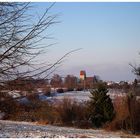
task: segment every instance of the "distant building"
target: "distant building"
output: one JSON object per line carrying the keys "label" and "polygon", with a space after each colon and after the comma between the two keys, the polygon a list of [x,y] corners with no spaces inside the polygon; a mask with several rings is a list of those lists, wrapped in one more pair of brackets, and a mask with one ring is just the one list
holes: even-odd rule
{"label": "distant building", "polygon": [[86,72],[83,70],[81,70],[80,73],[80,80],[85,80],[86,78]]}
{"label": "distant building", "polygon": [[88,89],[93,88],[95,81],[94,76],[90,77],[86,77],[86,72],[83,70],[81,70],[80,73],[81,87],[85,88],[83,89]]}
{"label": "distant building", "polygon": [[116,83],[112,81],[108,81],[106,82],[108,86],[115,84]]}
{"label": "distant building", "polygon": [[86,81],[85,79],[86,84],[86,88],[92,88],[94,83],[94,77],[86,77]]}

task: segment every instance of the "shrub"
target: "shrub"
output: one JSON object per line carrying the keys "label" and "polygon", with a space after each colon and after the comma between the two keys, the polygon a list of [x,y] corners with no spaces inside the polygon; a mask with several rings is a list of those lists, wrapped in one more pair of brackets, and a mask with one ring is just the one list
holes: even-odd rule
{"label": "shrub", "polygon": [[64,93],[64,90],[62,89],[57,89],[57,92],[60,93]]}
{"label": "shrub", "polygon": [[105,127],[107,128],[105,129],[114,130],[119,130],[123,129],[129,131],[130,131],[134,134],[139,133],[140,131],[140,103],[134,96],[132,97],[129,96],[131,95],[124,97],[117,97],[114,101],[114,106],[116,114],[115,117],[112,122],[108,123]]}
{"label": "shrub", "polygon": [[9,95],[7,94],[9,93],[4,93],[0,92],[0,112],[6,113],[5,114],[4,119],[8,119],[11,114],[18,111],[18,106],[19,106],[17,102]]}
{"label": "shrub", "polygon": [[84,104],[82,104],[68,98],[65,98],[62,100],[63,101],[58,104],[60,105],[57,105],[56,109],[58,113],[60,120],[61,125],[75,126],[77,127],[84,128],[88,128],[90,126],[88,120],[87,107],[86,103]]}
{"label": "shrub", "polygon": [[28,98],[31,102],[32,101],[35,100],[33,101],[39,100],[39,95],[36,93],[31,93],[27,96],[27,100]]}
{"label": "shrub", "polygon": [[126,97],[119,97],[119,96],[115,98],[113,104],[114,104],[115,116],[112,122],[110,122],[107,124],[106,124],[105,128],[109,130],[117,130],[124,129],[128,130],[130,127],[129,118],[130,120],[129,115],[129,111],[128,109]]}
{"label": "shrub", "polygon": [[77,88],[76,91],[83,91],[83,88]]}
{"label": "shrub", "polygon": [[74,89],[72,88],[68,88],[67,92],[68,91],[69,92],[70,91],[74,91]]}
{"label": "shrub", "polygon": [[51,96],[51,88],[49,87],[45,87],[43,90],[44,95],[49,96]]}
{"label": "shrub", "polygon": [[35,100],[31,102],[31,104],[26,105],[22,105],[20,106],[20,110],[18,112],[14,112],[10,117],[11,120],[21,121],[36,122],[40,122],[46,124],[50,123],[50,124],[54,122],[55,120],[55,115],[53,107],[46,102],[44,102],[36,100],[35,102]]}
{"label": "shrub", "polygon": [[51,92],[45,92],[44,95],[49,96],[51,96]]}
{"label": "shrub", "polygon": [[106,84],[100,83],[99,83],[97,87],[97,89],[93,90],[90,91],[91,95],[91,99],[89,103],[89,109],[90,119],[92,122],[93,126],[97,127],[101,127],[104,123],[108,121],[112,121],[112,120],[114,116],[114,108],[111,100],[109,96],[110,95],[107,95],[108,90],[107,89],[105,85]]}
{"label": "shrub", "polygon": [[140,101],[136,101],[135,105],[134,108],[135,106],[134,120],[135,121],[134,126],[134,133],[140,133]]}
{"label": "shrub", "polygon": [[139,121],[140,115],[140,103],[136,98],[135,93],[134,95],[131,91],[127,96],[127,104],[129,112],[130,120],[130,128],[132,133],[134,134],[140,132],[140,119]]}

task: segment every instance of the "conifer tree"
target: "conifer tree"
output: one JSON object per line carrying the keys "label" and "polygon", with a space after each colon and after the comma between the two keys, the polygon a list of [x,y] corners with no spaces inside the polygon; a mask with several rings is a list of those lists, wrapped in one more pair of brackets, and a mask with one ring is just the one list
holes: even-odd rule
{"label": "conifer tree", "polygon": [[105,122],[110,121],[113,119],[114,115],[114,108],[112,102],[112,101],[107,93],[108,91],[105,85],[106,84],[101,83],[99,85],[98,83],[97,89],[93,90],[90,91],[91,95],[91,99],[89,103],[90,119],[92,123],[95,127],[101,127]]}

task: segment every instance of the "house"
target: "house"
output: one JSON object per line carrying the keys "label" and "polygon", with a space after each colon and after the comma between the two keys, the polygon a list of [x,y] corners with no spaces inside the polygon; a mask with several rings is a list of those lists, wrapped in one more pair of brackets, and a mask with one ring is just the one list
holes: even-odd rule
{"label": "house", "polygon": [[86,88],[93,88],[94,81],[94,77],[86,77],[85,81],[86,85]]}

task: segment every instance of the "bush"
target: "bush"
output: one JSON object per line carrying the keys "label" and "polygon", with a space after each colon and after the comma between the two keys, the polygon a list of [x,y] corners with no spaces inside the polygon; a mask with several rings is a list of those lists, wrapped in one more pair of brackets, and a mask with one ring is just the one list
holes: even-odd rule
{"label": "bush", "polygon": [[6,113],[5,114],[4,119],[8,119],[11,114],[13,114],[13,113],[18,111],[19,106],[17,102],[9,95],[7,94],[9,93],[4,93],[0,92],[0,112]]}
{"label": "bush", "polygon": [[49,96],[51,96],[51,88],[49,87],[45,87],[43,90],[44,95]]}
{"label": "bush", "polygon": [[57,105],[56,110],[58,113],[60,120],[61,125],[72,126],[81,127],[79,128],[83,127],[81,128],[86,128],[90,127],[88,120],[87,107],[86,103],[84,104],[82,104],[67,98],[64,98],[62,102],[59,103],[59,105]]}
{"label": "bush", "polygon": [[140,133],[140,101],[136,101],[135,106],[134,105],[135,109],[134,112],[135,110],[134,115],[134,122],[135,120],[134,125],[134,133]]}
{"label": "bush", "polygon": [[135,134],[140,132],[140,103],[136,98],[135,93],[134,95],[131,91],[127,96],[127,104],[129,112],[130,120],[130,128],[132,133]]}
{"label": "bush", "polygon": [[119,96],[115,98],[113,104],[114,104],[115,116],[112,122],[110,122],[107,124],[106,124],[105,128],[109,130],[117,130],[124,129],[128,130],[130,127],[129,118],[130,120],[129,115],[129,111],[128,109],[126,97],[119,97]]}
{"label": "bush", "polygon": [[119,97],[114,100],[114,106],[116,114],[115,117],[112,122],[108,123],[105,127],[107,128],[105,129],[114,130],[119,130],[123,129],[129,131],[130,131],[134,134],[139,133],[140,131],[140,102],[134,97],[127,96],[125,97]]}
{"label": "bush", "polygon": [[46,102],[42,102],[37,100],[35,102],[35,100],[31,102],[31,104],[26,105],[22,105],[20,106],[20,110],[18,112],[14,112],[10,117],[11,120],[21,121],[36,122],[40,122],[46,124],[50,123],[50,124],[54,122],[55,120],[55,115],[53,107]]}
{"label": "bush", "polygon": [[62,89],[57,89],[57,92],[60,93],[64,93],[64,90]]}
{"label": "bush", "polygon": [[44,95],[47,96],[51,96],[51,92],[45,92]]}
{"label": "bush", "polygon": [[105,85],[106,84],[100,83],[99,83],[97,87],[97,89],[93,90],[90,91],[90,92],[92,96],[90,97],[91,99],[89,103],[89,109],[90,119],[92,122],[93,126],[98,127],[100,127],[105,123],[109,121],[113,121],[112,120],[114,116],[114,108],[111,100],[109,96],[110,95],[107,95],[108,90],[107,89]]}
{"label": "bush", "polygon": [[77,88],[76,91],[83,91],[83,88]]}
{"label": "bush", "polygon": [[67,92],[68,90],[68,92],[73,91],[75,90],[72,88],[68,88]]}
{"label": "bush", "polygon": [[27,97],[27,99],[31,100],[29,101],[33,101],[36,100],[34,101],[39,100],[39,95],[36,93],[30,93]]}

